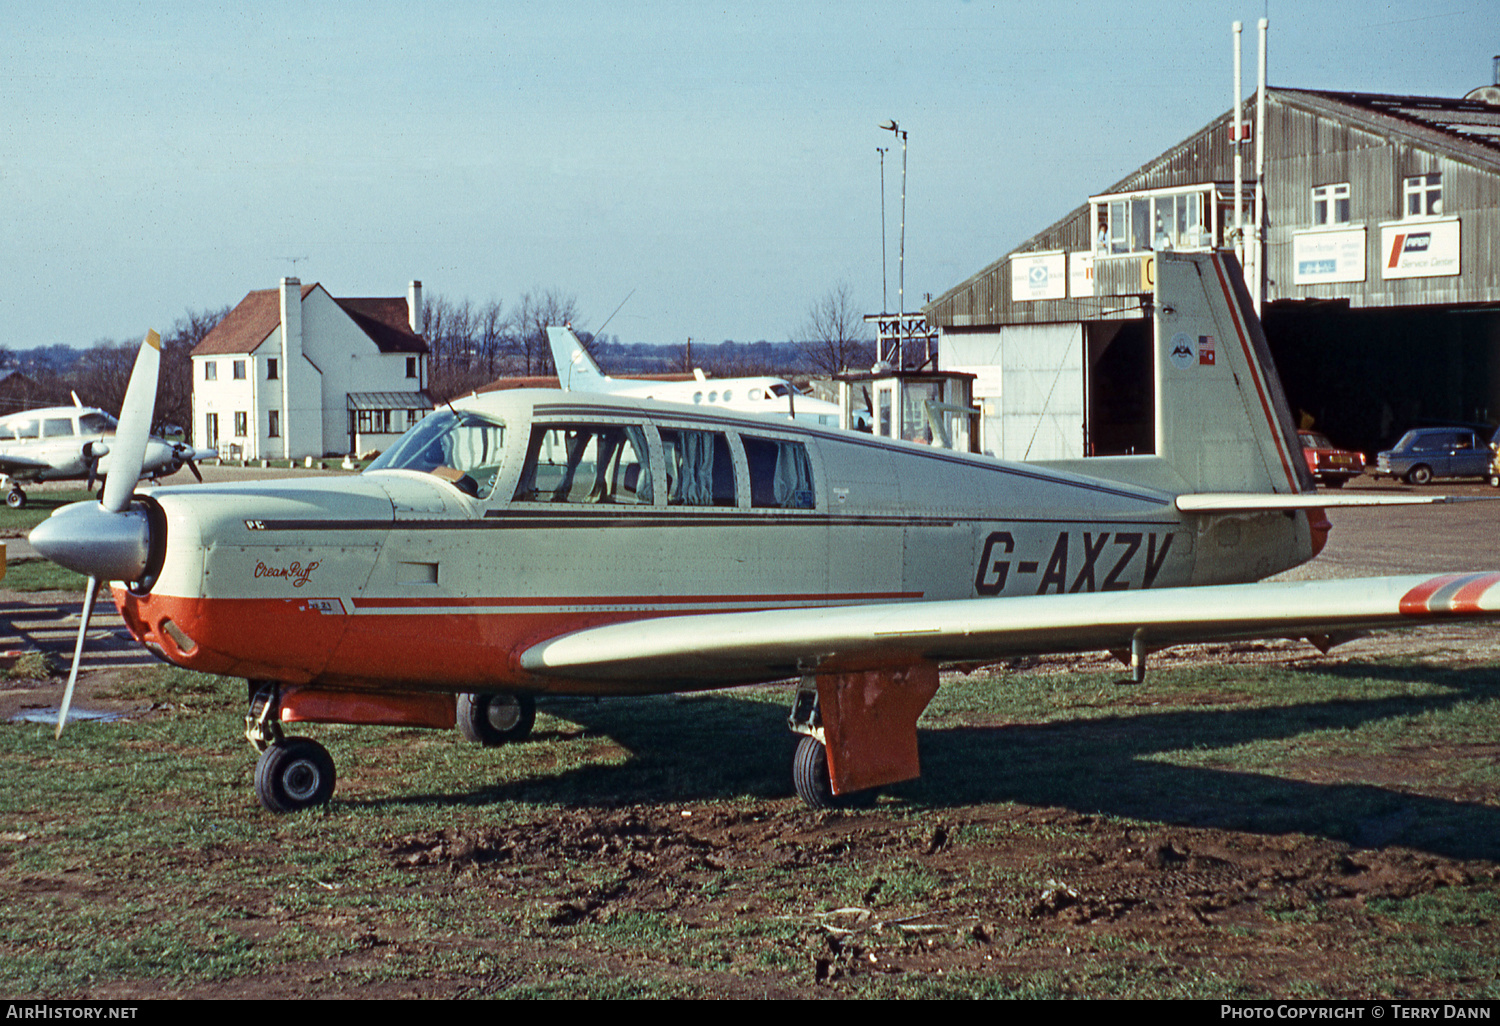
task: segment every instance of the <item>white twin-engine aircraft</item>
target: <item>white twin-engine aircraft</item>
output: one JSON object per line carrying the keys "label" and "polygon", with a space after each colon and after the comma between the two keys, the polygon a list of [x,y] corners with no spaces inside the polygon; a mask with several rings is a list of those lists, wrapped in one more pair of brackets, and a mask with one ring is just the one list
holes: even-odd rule
{"label": "white twin-engine aircraft", "polygon": [[[830,427],[840,426],[840,409],[837,404],[817,399],[801,391],[785,379],[775,377],[707,378],[700,369],[694,371],[695,379],[690,381],[644,381],[615,379],[606,375],[585,349],[570,326],[546,328],[561,388],[566,391],[592,392],[641,399],[709,406],[717,410],[728,410],[787,418]],[[866,426],[869,418],[861,411],[855,411],[856,426]]]}
{"label": "white twin-engine aircraft", "polygon": [[[107,477],[111,463],[110,452],[117,425],[116,418],[100,409],[84,406],[74,393],[74,405],[29,410],[0,417],[0,489],[8,506],[21,509],[28,500],[20,482],[82,479],[92,491],[94,479]],[[146,476],[171,475],[186,464],[201,481],[195,461],[215,457],[216,452],[154,437],[149,439],[139,471]]]}
{"label": "white twin-engine aircraft", "polygon": [[[641,695],[801,678],[790,726],[803,736],[792,768],[796,793],[815,807],[859,801],[875,788],[919,775],[916,721],[936,690],[941,663],[1104,648],[1129,659],[1139,678],[1148,652],[1179,643],[1258,637],[1305,637],[1323,647],[1368,629],[1497,615],[1500,573],[1246,584],[1311,559],[1327,537],[1323,506],[1402,501],[1402,497],[1315,494],[1238,265],[1226,253],[1157,255],[1155,455],[1018,465],[856,433],[691,406],[555,391],[510,391],[457,400],[414,427],[361,476],[134,490],[135,474],[110,475],[102,500],[62,508],[30,536],[38,551],[89,576],[79,650],[100,582],[113,580],[113,599],[136,638],[174,664],[250,681],[247,737],[261,750],[255,789],[266,808],[284,813],[327,802],[335,787],[334,761],[317,741],[282,733],[293,722],[453,726],[483,745],[522,738],[533,726],[535,695]],[[139,459],[155,383],[154,334],[141,349],[113,458]],[[57,728],[67,719],[77,656]]]}

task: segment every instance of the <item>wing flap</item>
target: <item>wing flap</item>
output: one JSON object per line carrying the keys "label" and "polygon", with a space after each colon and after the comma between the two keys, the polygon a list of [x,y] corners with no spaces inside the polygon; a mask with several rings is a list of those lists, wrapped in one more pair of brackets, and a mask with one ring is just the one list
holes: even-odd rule
{"label": "wing flap", "polygon": [[917,660],[976,661],[1027,655],[1128,648],[1135,637],[1152,649],[1179,644],[1272,637],[1327,637],[1374,629],[1416,626],[1439,619],[1480,619],[1500,616],[1500,572],[1210,586],[1083,594],[903,603],[673,616],[590,628],[536,644],[520,654],[521,668],[540,676],[653,689],[714,686],[780,679],[820,669],[854,670]]}

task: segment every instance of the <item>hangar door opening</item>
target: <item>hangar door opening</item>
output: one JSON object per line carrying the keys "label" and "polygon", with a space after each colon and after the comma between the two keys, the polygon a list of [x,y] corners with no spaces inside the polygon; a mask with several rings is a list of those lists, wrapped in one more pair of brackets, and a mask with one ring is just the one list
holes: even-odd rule
{"label": "hangar door opening", "polygon": [[1155,390],[1151,322],[1145,318],[1125,321],[1100,321],[1083,325],[1087,346],[1087,375],[1085,385],[1087,404],[1085,451],[1090,456],[1153,454],[1155,437]]}
{"label": "hangar door opening", "polygon": [[1005,326],[992,332],[944,332],[940,357],[942,369],[974,374],[973,396],[981,411],[981,452],[1008,460],[1055,460],[1077,458],[1085,454],[1083,325],[1067,324]]}

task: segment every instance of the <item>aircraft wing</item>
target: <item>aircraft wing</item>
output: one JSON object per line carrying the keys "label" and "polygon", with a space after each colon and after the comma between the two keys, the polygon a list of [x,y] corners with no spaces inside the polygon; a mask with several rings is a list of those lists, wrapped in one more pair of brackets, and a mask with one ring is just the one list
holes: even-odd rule
{"label": "aircraft wing", "polygon": [[17,476],[30,472],[48,470],[54,466],[50,461],[9,454],[0,454],[0,473],[12,476]]}
{"label": "aircraft wing", "polygon": [[521,667],[538,675],[593,682],[690,685],[746,683],[791,677],[819,669],[858,670],[912,661],[972,661],[1064,652],[1129,649],[1136,637],[1150,650],[1177,644],[1273,637],[1320,638],[1376,629],[1418,626],[1435,621],[1500,617],[1500,572],[1229,585],[1058,595],[915,602],[674,616],[589,628],[537,644],[521,653]]}

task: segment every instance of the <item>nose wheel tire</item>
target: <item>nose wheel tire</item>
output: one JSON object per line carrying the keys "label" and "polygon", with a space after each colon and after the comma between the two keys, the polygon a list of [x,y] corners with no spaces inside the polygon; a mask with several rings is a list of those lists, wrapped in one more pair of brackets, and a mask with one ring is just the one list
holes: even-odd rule
{"label": "nose wheel tire", "polygon": [[488,747],[492,747],[523,740],[531,734],[535,720],[535,704],[531,696],[502,693],[460,694],[457,705],[457,725],[466,740]]}
{"label": "nose wheel tire", "polygon": [[846,794],[835,795],[832,791],[825,745],[810,736],[802,736],[794,755],[792,768],[794,789],[798,797],[811,809],[841,809],[870,807],[876,802],[877,791],[872,789]]}
{"label": "nose wheel tire", "polygon": [[264,808],[274,813],[289,813],[324,804],[331,798],[336,782],[334,759],[322,745],[308,738],[285,738],[270,745],[261,755],[256,768],[254,782],[256,795]]}
{"label": "nose wheel tire", "polygon": [[13,487],[5,494],[5,501],[7,506],[13,509],[19,509],[24,507],[27,501],[27,497],[23,490],[18,487]]}

